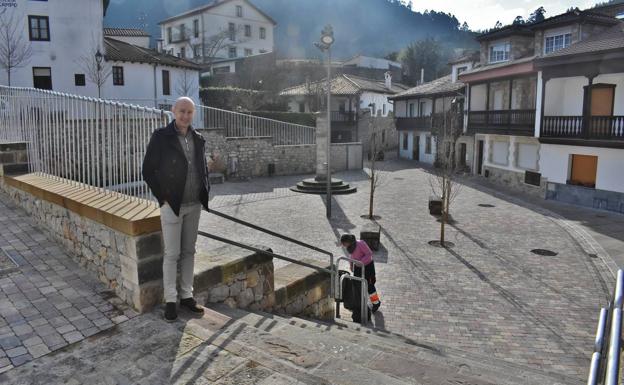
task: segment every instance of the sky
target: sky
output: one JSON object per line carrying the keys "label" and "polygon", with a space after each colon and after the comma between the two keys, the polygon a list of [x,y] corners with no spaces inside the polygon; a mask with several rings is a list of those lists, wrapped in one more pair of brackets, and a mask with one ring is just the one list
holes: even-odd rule
{"label": "sky", "polygon": [[527,18],[530,13],[541,6],[545,8],[547,18],[566,11],[570,7],[578,7],[581,9],[593,6],[599,0],[436,0],[433,2],[429,0],[412,0],[412,10],[417,11],[431,10],[442,11],[454,14],[460,22],[466,21],[472,30],[477,30],[484,29],[493,27],[498,20],[505,25],[510,23],[519,15]]}

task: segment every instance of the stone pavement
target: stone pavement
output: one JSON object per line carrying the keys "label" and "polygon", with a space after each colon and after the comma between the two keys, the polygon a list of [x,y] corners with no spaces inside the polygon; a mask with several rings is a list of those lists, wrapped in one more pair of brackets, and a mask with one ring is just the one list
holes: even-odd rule
{"label": "stone pavement", "polygon": [[89,275],[39,229],[33,223],[24,211],[13,204],[6,195],[0,194],[0,259],[5,262],[0,264],[0,373],[107,329],[134,316],[135,312],[129,309],[101,285],[96,278]]}
{"label": "stone pavement", "polygon": [[[453,226],[447,227],[447,238],[457,245],[449,251],[429,246],[427,242],[439,238],[439,224],[427,211],[427,198],[431,195],[428,171],[409,162],[391,161],[383,165],[388,169],[385,184],[377,190],[375,213],[380,216],[383,249],[376,254],[378,287],[383,305],[376,326],[425,342],[482,354],[540,370],[580,378],[585,377],[592,347],[599,307],[605,305],[614,281],[608,267],[600,258],[593,258],[573,232],[544,211],[503,196],[493,196],[489,190],[476,186],[465,185],[452,207]],[[359,189],[357,194],[334,197],[334,218],[327,222],[323,197],[292,193],[287,189],[302,177],[261,178],[245,183],[231,183],[213,186],[213,208],[341,254],[335,243],[342,232],[357,233],[366,220],[359,217],[368,210],[368,187],[365,173],[349,172],[338,175]],[[275,252],[298,258],[310,258],[314,254],[295,246],[206,214],[202,218],[201,227],[208,231],[251,243],[269,245]],[[558,254],[550,257],[535,255],[530,251],[537,248],[548,249]],[[200,239],[201,247],[216,247],[216,243]],[[482,207],[478,204],[489,204],[495,207]],[[320,264],[324,257],[316,256]]]}

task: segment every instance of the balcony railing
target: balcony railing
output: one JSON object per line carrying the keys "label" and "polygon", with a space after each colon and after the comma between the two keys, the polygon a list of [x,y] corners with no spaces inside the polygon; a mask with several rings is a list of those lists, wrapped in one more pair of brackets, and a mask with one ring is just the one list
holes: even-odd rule
{"label": "balcony railing", "polygon": [[332,122],[355,122],[355,116],[356,116],[355,112],[343,111],[331,111],[330,113],[330,117]]}
{"label": "balcony railing", "polygon": [[180,32],[176,33],[173,33],[171,37],[171,43],[176,43],[186,41],[190,39],[190,35],[188,33],[184,32]]}
{"label": "balcony railing", "polygon": [[600,139],[619,140],[624,140],[624,116],[593,116],[588,118],[581,116],[544,116],[541,129],[541,137],[558,138]]}
{"label": "balcony railing", "polygon": [[526,110],[507,110],[485,111],[470,111],[468,115],[468,129],[492,129],[496,130],[515,129],[532,129],[535,121],[535,109],[528,109]]}
{"label": "balcony railing", "polygon": [[396,128],[400,130],[418,129],[422,129],[427,130],[431,129],[432,120],[430,114],[429,116],[411,117],[400,117],[396,119]]}

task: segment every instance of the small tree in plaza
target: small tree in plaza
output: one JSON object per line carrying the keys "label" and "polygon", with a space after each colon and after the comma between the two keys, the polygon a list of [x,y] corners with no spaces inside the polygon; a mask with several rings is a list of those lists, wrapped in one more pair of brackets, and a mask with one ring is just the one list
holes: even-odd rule
{"label": "small tree in plaza", "polygon": [[370,185],[369,198],[369,211],[366,218],[371,219],[375,219],[374,212],[374,200],[377,189],[386,182],[386,172],[381,169],[379,162],[383,160],[385,146],[382,139],[378,128],[379,120],[371,116],[369,118],[369,149],[368,153],[369,157],[369,181]]}
{"label": "small tree in plaza", "polygon": [[104,55],[101,51],[97,43],[93,43],[93,48],[87,53],[81,56],[78,60],[78,64],[85,73],[86,78],[92,83],[95,84],[98,90],[98,98],[101,98],[101,89],[111,75],[112,73],[112,66],[104,60]]}
{"label": "small tree in plaza", "polygon": [[449,220],[450,206],[461,191],[461,185],[457,181],[460,170],[456,157],[456,148],[458,140],[463,131],[462,122],[462,106],[458,99],[453,99],[450,109],[440,114],[438,119],[434,120],[433,124],[433,128],[436,138],[437,151],[436,158],[436,165],[429,179],[430,184],[433,194],[441,199],[440,236],[439,242],[442,247],[446,247],[445,238],[445,226]]}
{"label": "small tree in plaza", "polygon": [[15,11],[8,11],[7,8],[0,10],[0,67],[6,71],[7,75],[8,86],[11,86],[11,77],[13,69],[24,67],[30,60],[32,56],[31,45],[23,33],[24,27],[22,21],[25,17],[15,14]]}

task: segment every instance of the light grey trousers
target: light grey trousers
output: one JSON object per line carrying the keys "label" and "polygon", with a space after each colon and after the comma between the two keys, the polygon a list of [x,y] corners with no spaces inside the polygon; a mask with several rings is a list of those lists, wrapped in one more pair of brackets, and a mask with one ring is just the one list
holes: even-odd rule
{"label": "light grey trousers", "polygon": [[167,202],[160,208],[161,216],[161,223],[164,243],[163,274],[164,297],[166,302],[176,302],[178,297],[176,285],[177,271],[178,261],[180,264],[180,298],[185,299],[193,296],[194,261],[195,247],[200,216],[201,214],[201,204],[182,205],[180,209],[180,215],[177,217]]}

